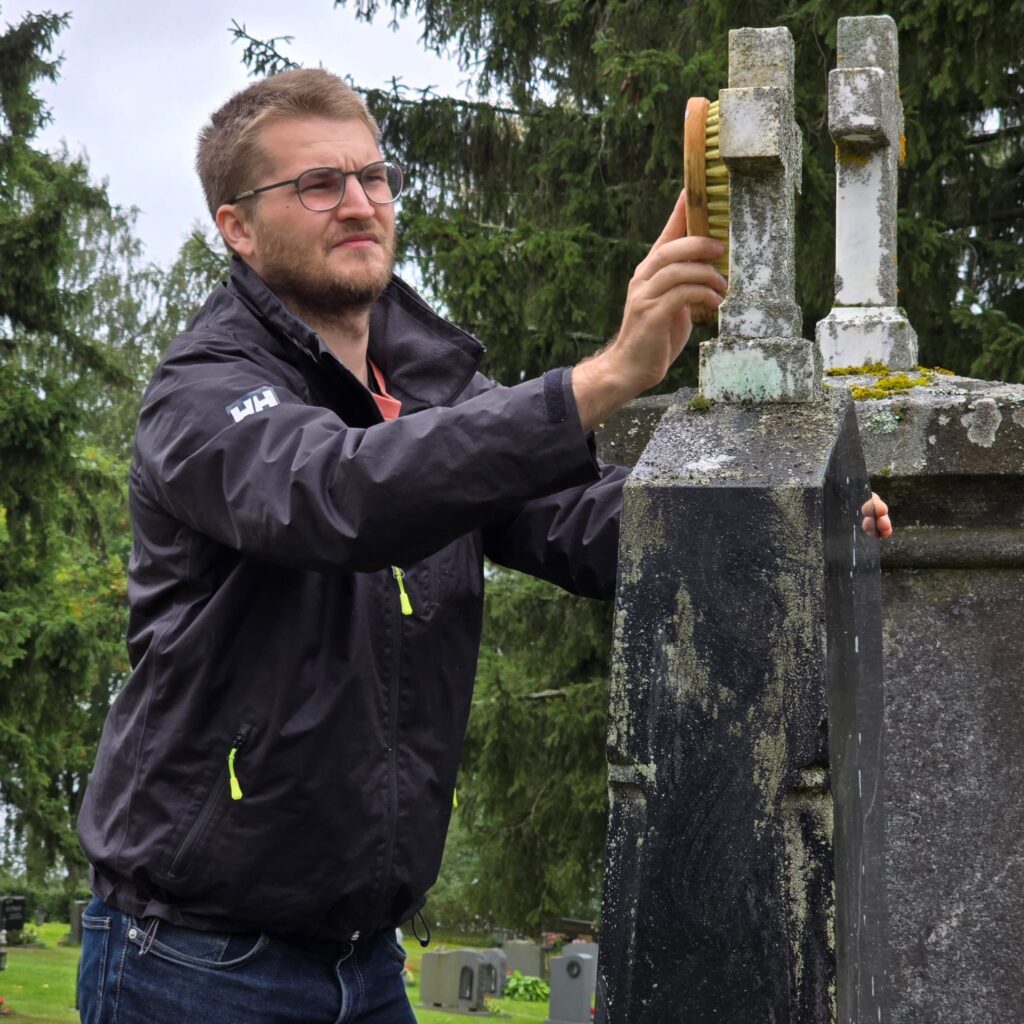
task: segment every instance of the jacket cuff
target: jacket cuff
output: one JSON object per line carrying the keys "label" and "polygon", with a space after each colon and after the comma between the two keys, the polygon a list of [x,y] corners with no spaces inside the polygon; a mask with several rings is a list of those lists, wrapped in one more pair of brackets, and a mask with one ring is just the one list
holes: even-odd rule
{"label": "jacket cuff", "polygon": [[[572,385],[572,367],[563,367],[547,371],[542,378],[545,409],[549,423],[573,423],[582,435],[583,429],[579,417],[578,410]],[[592,432],[584,436],[592,465],[596,474],[600,472],[595,439]]]}

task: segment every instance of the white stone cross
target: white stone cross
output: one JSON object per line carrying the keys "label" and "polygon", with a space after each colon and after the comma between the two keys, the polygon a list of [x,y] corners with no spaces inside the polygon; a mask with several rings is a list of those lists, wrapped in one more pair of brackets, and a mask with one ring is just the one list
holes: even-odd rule
{"label": "white stone cross", "polygon": [[844,17],[838,20],[837,67],[829,74],[829,129],[836,146],[836,259],[835,304],[829,315],[817,324],[816,337],[826,367],[857,366],[880,361],[891,368],[908,369],[917,364],[917,338],[905,314],[897,307],[896,262],[897,171],[903,148],[903,112],[898,90],[898,49],[896,24],[889,16]]}
{"label": "white stone cross", "polygon": [[719,312],[719,338],[700,346],[700,389],[703,396],[716,401],[793,402],[815,400],[821,395],[821,364],[816,346],[802,338],[802,312],[795,299],[795,194],[799,191],[802,166],[800,134],[794,118],[794,47],[787,28],[745,29],[729,32],[729,87],[720,93],[720,151],[730,176],[730,238],[729,293]]}

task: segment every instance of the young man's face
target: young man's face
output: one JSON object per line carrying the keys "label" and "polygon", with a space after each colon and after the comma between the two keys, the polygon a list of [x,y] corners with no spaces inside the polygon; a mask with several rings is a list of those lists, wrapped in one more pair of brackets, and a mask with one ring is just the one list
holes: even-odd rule
{"label": "young man's face", "polygon": [[[314,212],[304,207],[294,186],[279,187],[245,201],[248,233],[243,245],[234,244],[237,251],[281,298],[307,313],[333,317],[349,308],[376,302],[390,280],[394,262],[395,206],[370,203],[357,177],[347,176],[341,205],[328,212]],[[383,158],[369,128],[360,121],[302,118],[271,122],[260,132],[260,145],[269,161],[269,170],[251,188],[295,177],[312,168],[331,167],[353,172]]]}

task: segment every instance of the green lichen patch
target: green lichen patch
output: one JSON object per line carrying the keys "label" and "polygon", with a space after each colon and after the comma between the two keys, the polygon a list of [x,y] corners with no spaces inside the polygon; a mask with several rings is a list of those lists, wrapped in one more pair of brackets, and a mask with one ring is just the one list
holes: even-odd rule
{"label": "green lichen patch", "polygon": [[688,403],[688,407],[691,411],[700,412],[705,412],[709,410],[712,404],[710,400],[703,396],[698,394],[693,397]]}

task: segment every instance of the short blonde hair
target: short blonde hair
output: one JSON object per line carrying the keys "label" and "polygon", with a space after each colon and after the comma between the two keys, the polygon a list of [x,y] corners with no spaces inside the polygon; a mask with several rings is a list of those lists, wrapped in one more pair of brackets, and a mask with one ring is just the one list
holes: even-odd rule
{"label": "short blonde hair", "polygon": [[219,207],[241,192],[252,187],[266,167],[267,159],[257,143],[260,128],[271,121],[287,118],[322,117],[338,120],[357,119],[370,129],[375,141],[379,142],[379,128],[361,96],[336,75],[322,69],[296,69],[282,72],[257,82],[235,94],[211,116],[210,121],[199,134],[196,165],[209,210],[214,220]]}

